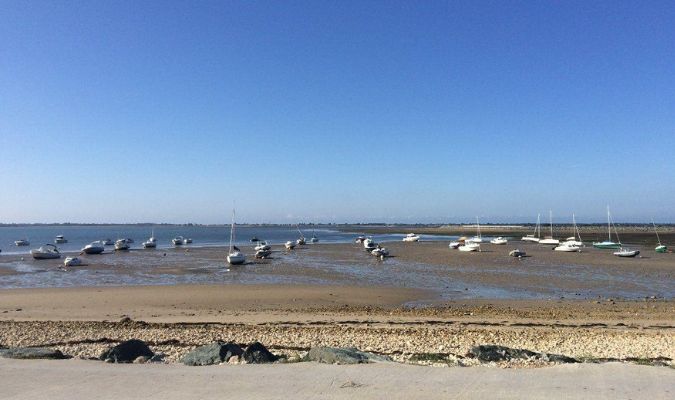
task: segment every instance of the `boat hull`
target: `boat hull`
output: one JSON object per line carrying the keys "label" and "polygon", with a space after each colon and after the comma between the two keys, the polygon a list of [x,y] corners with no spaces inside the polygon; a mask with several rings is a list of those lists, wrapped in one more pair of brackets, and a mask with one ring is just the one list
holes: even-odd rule
{"label": "boat hull", "polygon": [[100,254],[104,252],[104,248],[102,247],[91,247],[89,248],[85,247],[82,251],[86,254],[93,255]]}
{"label": "boat hull", "polygon": [[59,254],[53,253],[49,253],[33,252],[32,250],[31,254],[33,258],[37,260],[52,259],[57,259],[61,257],[61,255]]}
{"label": "boat hull", "polygon": [[567,252],[579,252],[580,250],[580,248],[576,246],[569,246],[561,245],[563,246],[558,246],[554,248],[554,251]]}
{"label": "boat hull", "polygon": [[230,265],[240,265],[244,263],[245,261],[245,257],[244,255],[240,253],[235,253],[237,254],[231,254],[227,256],[227,260]]}
{"label": "boat hull", "polygon": [[655,251],[658,253],[666,253],[667,251],[667,247],[664,245],[660,245],[655,248]]}
{"label": "boat hull", "polygon": [[634,251],[622,251],[613,253],[615,256],[629,258],[635,257],[640,254],[640,251],[636,250]]}
{"label": "boat hull", "polygon": [[593,243],[593,247],[595,248],[602,249],[618,249],[622,246],[621,245],[620,243],[608,242],[603,242],[599,243]]}

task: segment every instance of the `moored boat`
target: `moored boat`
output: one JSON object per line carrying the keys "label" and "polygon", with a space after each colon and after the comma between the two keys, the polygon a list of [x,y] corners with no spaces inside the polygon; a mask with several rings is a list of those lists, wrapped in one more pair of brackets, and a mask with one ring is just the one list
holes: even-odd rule
{"label": "moored boat", "polygon": [[85,246],[81,251],[85,253],[86,254],[99,254],[103,253],[105,249],[103,243],[100,241],[95,241]]}
{"label": "moored boat", "polygon": [[244,253],[237,247],[233,244],[235,241],[235,211],[233,207],[232,215],[232,219],[230,239],[228,257],[227,255],[227,260],[230,265],[240,265],[245,263],[246,259]]}
{"label": "moored boat", "polygon": [[57,259],[61,257],[61,255],[58,249],[55,245],[51,244],[46,244],[36,249],[31,250],[31,254],[33,258],[37,260],[48,259]]}
{"label": "moored boat", "polygon": [[264,251],[271,250],[271,246],[265,241],[259,241],[256,243],[259,243],[255,246],[254,250],[259,251]]}
{"label": "moored boat", "polygon": [[549,212],[550,222],[550,235],[545,237],[544,239],[540,239],[538,243],[540,244],[549,245],[556,245],[561,244],[559,240],[554,238],[553,236],[552,221],[552,211]]}
{"label": "moored boat", "polygon": [[464,252],[471,252],[480,251],[480,243],[470,242],[466,241],[464,245],[458,247],[458,250]]}
{"label": "moored boat", "polygon": [[601,242],[594,242],[593,247],[600,249],[620,249],[622,246],[618,237],[618,233],[615,226],[615,231],[617,238],[618,242],[613,242],[611,239],[611,231],[612,223],[610,211],[608,205],[607,207],[608,229],[608,240]]}
{"label": "moored boat", "polygon": [[26,246],[30,245],[30,242],[26,239],[21,239],[14,242],[16,246]]}
{"label": "moored boat", "polygon": [[178,236],[172,239],[172,244],[175,246],[180,246],[184,244],[184,240],[183,236]]}
{"label": "moored boat", "polygon": [[129,250],[130,246],[129,241],[128,243],[127,239],[119,239],[115,241],[114,247],[116,251],[124,251]]}
{"label": "moored boat", "polygon": [[554,251],[567,252],[578,252],[582,249],[578,246],[572,243],[564,242],[553,249]]}
{"label": "moored boat", "polygon": [[148,240],[142,243],[143,248],[147,248],[145,249],[152,248],[156,248],[157,245],[155,236],[154,235],[154,229],[153,229],[150,237]]}
{"label": "moored boat", "polygon": [[489,242],[492,244],[500,245],[504,245],[507,244],[508,240],[502,237],[498,237],[493,239]]}
{"label": "moored boat", "polygon": [[630,258],[635,257],[640,254],[640,250],[633,250],[626,248],[621,247],[623,248],[618,249],[620,250],[612,254],[619,257],[626,257]]}
{"label": "moored boat", "polygon": [[385,257],[389,256],[389,251],[385,248],[378,245],[376,248],[371,251],[371,254],[378,257]]}
{"label": "moored boat", "polygon": [[68,242],[67,238],[66,240],[64,236],[65,235],[57,235],[55,238],[54,242],[57,244],[63,244]]}
{"label": "moored boat", "polygon": [[261,249],[256,251],[255,256],[256,259],[264,259],[268,257],[272,254],[272,251],[268,249]]}
{"label": "moored boat", "polygon": [[[469,239],[466,239],[465,242],[468,243],[482,243],[483,241],[482,236],[480,230],[480,226],[478,217],[476,217],[477,225],[477,235]],[[468,250],[463,250],[466,251]]]}
{"label": "moored boat", "polygon": [[102,244],[105,246],[110,246],[114,245],[114,243],[111,239],[107,238],[108,239],[101,240]]}
{"label": "moored boat", "polygon": [[660,253],[666,253],[667,251],[667,246],[666,246],[661,243],[659,235],[654,222],[652,218],[652,222],[657,239],[658,244],[655,248],[655,252]]}
{"label": "moored boat", "polygon": [[420,240],[420,236],[415,234],[416,233],[408,233],[402,240],[402,241],[407,242],[417,242]]}
{"label": "moored boat", "polygon": [[520,250],[521,249],[515,249],[509,252],[509,256],[521,258],[519,257],[525,257],[526,255],[526,253],[525,252]]}
{"label": "moored boat", "polygon": [[538,214],[537,221],[534,232],[533,234],[529,234],[521,238],[522,241],[533,242],[538,243],[540,240],[541,233],[540,220],[540,214]]}
{"label": "moored boat", "polygon": [[285,243],[285,247],[287,250],[291,250],[295,248],[296,246],[296,242],[290,240]]}
{"label": "moored boat", "polygon": [[82,260],[77,257],[67,257],[64,261],[64,266],[67,267],[80,266],[84,265],[82,261]]}

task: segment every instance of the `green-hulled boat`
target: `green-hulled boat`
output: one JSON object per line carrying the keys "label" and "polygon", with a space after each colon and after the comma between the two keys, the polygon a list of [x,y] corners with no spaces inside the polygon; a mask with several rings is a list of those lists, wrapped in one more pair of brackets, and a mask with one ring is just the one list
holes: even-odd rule
{"label": "green-hulled boat", "polygon": [[658,253],[666,253],[667,251],[667,246],[663,245],[660,241],[660,238],[657,231],[656,226],[653,220],[652,219],[652,223],[654,227],[654,228],[657,238],[658,244],[655,250]]}
{"label": "green-hulled boat", "polygon": [[621,243],[618,243],[610,241],[605,241],[601,242],[597,242],[593,243],[593,247],[600,249],[618,249],[622,247]]}
{"label": "green-hulled boat", "polygon": [[[594,242],[593,247],[600,249],[620,249],[622,246],[620,242],[615,242],[611,241],[611,219],[610,215],[609,206],[607,207],[608,227],[608,240],[601,242]],[[617,240],[618,238],[618,232],[617,234]]]}

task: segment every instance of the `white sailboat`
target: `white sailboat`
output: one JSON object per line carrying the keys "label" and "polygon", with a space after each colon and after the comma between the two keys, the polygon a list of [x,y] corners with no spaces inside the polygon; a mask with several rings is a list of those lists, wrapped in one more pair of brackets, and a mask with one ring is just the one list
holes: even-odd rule
{"label": "white sailboat", "polygon": [[244,254],[240,251],[241,250],[232,244],[235,239],[235,211],[233,208],[232,216],[231,233],[230,237],[229,252],[227,258],[228,263],[231,265],[239,265],[244,263],[246,259]]}
{"label": "white sailboat", "polygon": [[296,244],[300,245],[304,245],[306,244],[306,240],[303,234],[299,228],[299,225],[296,225],[296,227],[300,235],[300,237],[296,240]]}
{"label": "white sailboat", "polygon": [[480,230],[480,226],[478,216],[476,217],[477,225],[477,235],[471,238],[466,240],[466,243],[482,243],[483,241]]}
{"label": "white sailboat", "polygon": [[551,245],[557,245],[561,243],[558,239],[554,239],[553,237],[552,224],[552,211],[549,211],[550,223],[550,236],[547,236],[539,241],[540,244]]}
{"label": "white sailboat", "polygon": [[521,238],[522,241],[533,242],[538,243],[540,240],[541,233],[540,218],[540,214],[538,214],[537,221],[535,228],[534,233],[530,235],[527,235]]}
{"label": "white sailboat", "polygon": [[[611,237],[611,229],[612,223],[610,211],[609,206],[607,206],[608,230],[608,240],[601,242],[594,242],[593,247],[601,249],[617,249],[621,248],[621,244],[619,240],[619,242],[612,242]],[[618,234],[615,227],[615,232],[617,236],[618,241]]]}
{"label": "white sailboat", "polygon": [[562,245],[570,247],[577,247],[579,248],[584,246],[583,242],[580,236],[580,232],[576,223],[575,216],[574,212],[573,214],[573,236],[569,237],[562,243],[560,244]]}
{"label": "white sailboat", "polygon": [[150,238],[142,244],[144,248],[156,248],[156,239],[154,235],[154,230],[153,228]]}

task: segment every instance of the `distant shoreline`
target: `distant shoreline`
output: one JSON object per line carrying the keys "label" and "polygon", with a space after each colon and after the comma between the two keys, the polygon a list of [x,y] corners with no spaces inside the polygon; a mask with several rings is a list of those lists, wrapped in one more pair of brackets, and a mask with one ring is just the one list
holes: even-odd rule
{"label": "distant shoreline", "polygon": [[[433,229],[443,230],[466,228],[476,228],[474,223],[463,224],[459,223],[433,223],[428,224],[418,223],[413,224],[403,223],[393,223],[389,224],[379,223],[346,223],[342,224],[328,223],[290,223],[286,224],[278,223],[236,223],[237,226],[248,227],[285,227],[290,226],[331,228],[343,231],[350,229],[358,230],[363,229]],[[178,223],[156,223],[152,222],[132,223],[79,223],[64,222],[62,223],[0,223],[0,227],[27,227],[50,226],[185,226],[208,227],[229,227],[230,223],[220,224]],[[502,224],[486,222],[480,224],[481,229],[490,230],[515,230],[532,228],[536,225],[531,222]],[[647,228],[652,229],[651,222],[634,223],[622,222],[614,222],[617,227],[642,229]],[[576,223],[580,228],[591,227],[606,229],[606,223]],[[658,228],[671,228],[675,231],[675,223],[657,223]],[[573,227],[571,223],[554,223],[553,227]],[[542,229],[549,225],[542,223]]]}

